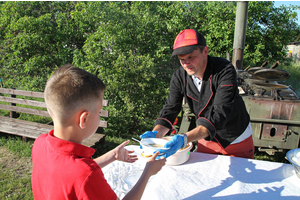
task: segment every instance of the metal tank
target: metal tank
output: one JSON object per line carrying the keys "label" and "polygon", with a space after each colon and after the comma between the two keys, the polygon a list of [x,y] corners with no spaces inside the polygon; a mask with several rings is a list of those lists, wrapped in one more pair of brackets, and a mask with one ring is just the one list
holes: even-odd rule
{"label": "metal tank", "polygon": [[253,130],[253,137],[254,145],[261,151],[265,151],[271,155],[272,155],[277,151],[281,151],[284,149],[293,149],[299,147],[300,119],[300,110],[299,112],[300,99],[292,89],[287,85],[277,83],[280,81],[284,81],[289,78],[290,74],[286,71],[275,69],[279,64],[279,62],[275,63],[272,67],[268,68],[264,67],[268,64],[267,60],[261,67],[255,67],[243,70],[243,57],[246,38],[246,32],[248,13],[248,1],[242,2],[237,2],[235,28],[232,63],[235,67],[238,74],[239,88],[249,114]]}
{"label": "metal tank", "polygon": [[244,101],[249,114],[253,132],[253,137],[254,145],[261,151],[265,151],[271,155],[278,151],[282,151],[284,149],[291,149],[298,148],[300,136],[300,99],[290,86],[277,83],[280,81],[284,81],[290,77],[289,73],[283,70],[275,69],[278,63],[275,63],[271,68],[259,67],[253,67],[246,71],[237,69],[240,94]]}

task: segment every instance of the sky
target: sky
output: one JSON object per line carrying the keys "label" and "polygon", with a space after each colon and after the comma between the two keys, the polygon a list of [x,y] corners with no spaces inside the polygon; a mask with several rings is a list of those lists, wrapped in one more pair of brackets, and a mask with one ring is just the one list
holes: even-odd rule
{"label": "sky", "polygon": [[[275,7],[280,7],[282,5],[288,6],[291,5],[296,5],[300,6],[300,1],[275,1],[275,4],[274,2]],[[300,10],[297,11],[298,21],[299,26],[300,24]]]}

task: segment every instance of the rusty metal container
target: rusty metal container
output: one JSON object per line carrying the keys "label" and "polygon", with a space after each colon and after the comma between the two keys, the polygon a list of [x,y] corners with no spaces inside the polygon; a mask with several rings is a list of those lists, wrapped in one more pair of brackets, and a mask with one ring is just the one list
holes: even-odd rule
{"label": "rusty metal container", "polygon": [[254,145],[261,151],[265,151],[271,155],[274,155],[276,151],[281,151],[284,149],[293,149],[299,147],[300,133],[300,100],[296,93],[287,85],[279,84],[276,82],[289,78],[289,74],[285,71],[258,67],[259,68],[253,69],[249,68],[249,72],[238,71],[240,93],[246,105],[249,114],[253,132],[253,137]]}

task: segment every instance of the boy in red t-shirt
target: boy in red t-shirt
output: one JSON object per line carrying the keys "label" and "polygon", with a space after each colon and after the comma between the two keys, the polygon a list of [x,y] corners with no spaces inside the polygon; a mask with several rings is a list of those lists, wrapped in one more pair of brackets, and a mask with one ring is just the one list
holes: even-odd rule
{"label": "boy in red t-shirt", "polygon": [[[116,200],[117,196],[108,184],[101,169],[103,167],[115,160],[119,160],[127,162],[134,162],[138,159],[136,155],[130,155],[134,151],[129,151],[124,148],[130,141],[127,141],[103,155],[93,160],[91,156],[94,154],[95,150],[80,144],[83,140],[93,135],[98,127],[100,119],[99,114],[102,108],[102,102],[105,86],[101,80],[94,75],[72,65],[68,64],[57,69],[47,82],[44,93],[47,109],[54,123],[54,129],[47,134],[43,134],[37,138],[33,146],[32,151],[33,168],[32,175],[32,185],[33,195],[35,199],[47,200],[73,199],[111,199]],[[162,159],[156,160],[158,153],[156,153],[148,161],[142,175],[134,187],[123,199],[140,199],[147,183],[150,177],[158,172],[165,163],[166,159]]]}

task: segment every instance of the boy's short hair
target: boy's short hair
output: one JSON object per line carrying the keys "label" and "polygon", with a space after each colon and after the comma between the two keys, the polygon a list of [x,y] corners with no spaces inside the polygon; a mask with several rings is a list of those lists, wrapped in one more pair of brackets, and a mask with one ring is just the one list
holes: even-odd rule
{"label": "boy's short hair", "polygon": [[55,117],[62,122],[67,119],[71,117],[74,112],[81,108],[91,108],[91,106],[97,106],[95,102],[100,100],[101,95],[106,87],[104,83],[96,76],[82,69],[76,67],[70,64],[66,64],[56,70],[52,76],[47,81],[44,93],[46,105],[49,113],[51,117]]}

